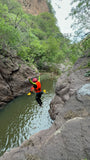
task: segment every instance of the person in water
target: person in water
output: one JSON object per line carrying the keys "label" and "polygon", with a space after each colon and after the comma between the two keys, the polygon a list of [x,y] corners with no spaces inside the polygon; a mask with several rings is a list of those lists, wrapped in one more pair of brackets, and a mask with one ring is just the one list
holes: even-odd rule
{"label": "person in water", "polygon": [[41,97],[43,93],[43,91],[41,89],[40,77],[39,75],[39,79],[35,78],[34,77],[32,81],[31,78],[28,78],[30,83],[34,86],[31,88],[31,93],[32,91],[33,90],[34,90],[36,94],[36,100],[41,107],[42,104]]}

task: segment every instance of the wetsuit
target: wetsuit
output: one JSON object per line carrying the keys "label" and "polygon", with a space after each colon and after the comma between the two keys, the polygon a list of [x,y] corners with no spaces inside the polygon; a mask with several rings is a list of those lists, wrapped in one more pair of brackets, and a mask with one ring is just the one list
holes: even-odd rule
{"label": "wetsuit", "polygon": [[36,100],[40,106],[42,105],[41,96],[43,93],[43,91],[41,89],[40,76],[39,77],[39,78],[37,82],[33,82],[30,78],[29,81],[32,85],[33,85],[35,93],[36,93]]}

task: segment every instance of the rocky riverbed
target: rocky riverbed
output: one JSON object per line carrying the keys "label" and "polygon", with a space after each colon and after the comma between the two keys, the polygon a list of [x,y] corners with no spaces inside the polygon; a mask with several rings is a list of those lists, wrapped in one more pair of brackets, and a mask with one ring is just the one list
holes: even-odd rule
{"label": "rocky riverbed", "polygon": [[13,149],[12,148],[10,152],[6,152],[1,158],[0,156],[0,160],[82,160],[86,159],[89,160],[90,158],[90,78],[85,76],[86,73],[90,70],[88,65],[89,57],[81,57],[75,64],[71,71],[66,72],[62,75],[59,78],[57,82],[55,91],[55,95],[50,104],[50,108],[49,112],[51,117],[54,121],[54,122],[50,128],[46,130],[41,131],[38,133],[31,136],[29,140],[24,141],[22,145],[19,147]]}

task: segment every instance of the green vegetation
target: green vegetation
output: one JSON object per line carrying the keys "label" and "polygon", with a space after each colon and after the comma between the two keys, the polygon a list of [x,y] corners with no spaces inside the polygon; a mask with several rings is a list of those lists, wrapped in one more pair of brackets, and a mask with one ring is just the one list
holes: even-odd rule
{"label": "green vegetation", "polygon": [[90,75],[90,71],[87,71],[85,74],[86,77],[89,77]]}
{"label": "green vegetation", "polygon": [[82,37],[86,35],[83,34],[89,35],[87,34],[90,34],[90,26],[89,22],[90,18],[89,20],[89,16],[88,12],[89,14],[90,5],[90,1],[88,0],[81,0],[83,1],[79,0],[72,0],[72,7],[70,15],[70,17],[71,15],[74,20],[74,22],[72,26],[76,33],[76,35],[78,35]]}
{"label": "green vegetation", "polygon": [[[87,36],[80,42],[71,44],[70,40],[62,35],[62,34],[59,30],[59,29],[56,25],[56,18],[55,18],[53,13],[52,12],[52,8],[49,2],[48,6],[49,4],[50,13],[43,13],[37,16],[34,16],[30,14],[26,14],[23,10],[19,2],[15,0],[0,0],[0,55],[5,49],[10,51],[13,55],[14,52],[24,60],[30,65],[33,63],[35,66],[36,64],[39,69],[42,69],[43,64],[45,63],[49,64],[52,63],[60,63],[64,61],[66,59],[68,59],[74,63],[77,59],[79,57],[83,55],[88,50],[90,41],[88,36]],[[54,69],[54,67],[51,68]]]}

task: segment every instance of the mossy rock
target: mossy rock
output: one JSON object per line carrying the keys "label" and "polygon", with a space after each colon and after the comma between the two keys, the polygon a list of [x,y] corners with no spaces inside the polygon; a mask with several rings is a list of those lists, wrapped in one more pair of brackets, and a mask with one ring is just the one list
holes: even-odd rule
{"label": "mossy rock", "polygon": [[24,160],[39,160],[41,159],[36,156],[29,154],[28,153],[25,157],[26,159]]}
{"label": "mossy rock", "polygon": [[78,114],[76,112],[70,111],[68,112],[64,115],[64,119],[68,120],[74,118],[78,116]]}

